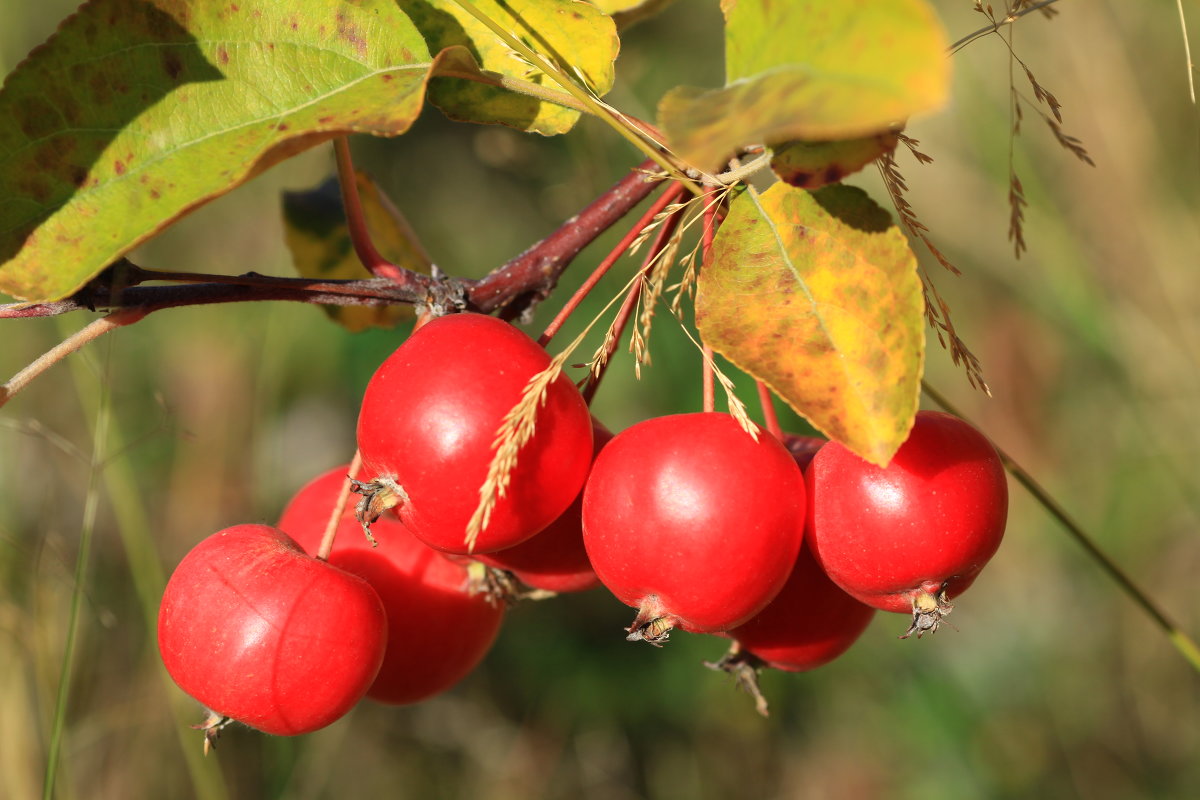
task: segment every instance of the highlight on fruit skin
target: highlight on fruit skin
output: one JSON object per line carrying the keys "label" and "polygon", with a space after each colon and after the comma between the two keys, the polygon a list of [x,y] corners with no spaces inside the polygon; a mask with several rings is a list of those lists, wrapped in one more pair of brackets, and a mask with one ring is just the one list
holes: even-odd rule
{"label": "highlight on fruit skin", "polygon": [[[581,491],[592,460],[592,428],[589,410],[577,387],[560,371],[555,378],[551,356],[525,333],[497,318],[469,312],[434,319],[418,329],[381,364],[366,387],[358,421],[357,438],[363,464],[361,518],[367,526],[392,506],[411,533],[433,548],[456,554],[488,553],[517,545],[544,529],[564,512]],[[525,443],[513,450],[498,473],[492,468],[506,431]],[[480,505],[490,509],[476,539],[467,536]],[[529,419],[513,417],[517,409],[528,413]],[[501,493],[496,481],[508,480]]]}
{"label": "highlight on fruit skin", "polygon": [[912,622],[901,638],[936,632],[953,607],[952,600],[966,591],[998,549],[1006,527],[1008,504],[1007,477],[1000,458],[986,437],[962,419],[941,412],[919,411],[908,438],[885,469],[868,463],[835,441],[822,446],[805,472],[809,507],[806,538],[822,568],[838,586],[861,601],[881,610],[912,615]]}
{"label": "highlight on fruit skin", "polygon": [[159,650],[167,671],[180,688],[213,712],[203,726],[208,746],[230,718],[267,733],[290,736],[316,731],[340,718],[364,696],[379,671],[387,641],[387,619],[379,595],[365,580],[326,562],[310,557],[285,532],[266,525],[246,524],[227,528],[202,540],[181,561],[169,579],[161,602],[157,629]]}

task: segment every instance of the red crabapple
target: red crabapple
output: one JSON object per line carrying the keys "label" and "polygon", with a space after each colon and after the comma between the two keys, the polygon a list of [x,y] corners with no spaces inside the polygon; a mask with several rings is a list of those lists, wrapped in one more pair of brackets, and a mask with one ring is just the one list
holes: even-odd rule
{"label": "red crabapple", "polygon": [[415,331],[376,371],[365,392],[356,432],[366,481],[362,516],[370,523],[386,508],[395,506],[406,527],[429,546],[454,554],[487,553],[520,544],[557,519],[578,495],[591,464],[592,440],[590,413],[578,389],[562,374],[548,384],[529,440],[519,449],[506,490],[497,499],[489,521],[472,546],[467,543],[468,524],[478,506],[493,458],[497,436],[531,380],[551,366],[551,357],[522,331],[494,317],[465,312],[435,319]]}
{"label": "red crabapple", "polygon": [[1005,529],[1008,499],[1004,467],[989,440],[967,423],[943,412],[922,411],[917,413],[911,433],[887,467],[874,466],[834,441],[817,452],[805,475],[809,492],[808,540],[816,557],[829,577],[849,594],[878,609],[914,615],[912,624],[903,637],[935,631],[952,606],[948,600],[964,592],[998,548]]}
{"label": "red crabapple", "polygon": [[619,600],[639,610],[627,638],[661,643],[674,626],[693,632],[717,632],[737,626],[756,614],[780,591],[790,572],[803,536],[805,492],[801,473],[791,455],[776,439],[760,431],[756,440],[727,414],[709,412],[667,416],[643,421],[618,434],[598,455],[584,492],[583,523],[585,548],[599,579]]}
{"label": "red crabapple", "polygon": [[172,678],[184,691],[216,713],[206,731],[211,742],[228,717],[270,734],[295,735],[320,729],[341,717],[362,698],[379,670],[387,638],[386,617],[379,596],[365,580],[305,554],[288,535],[270,526],[245,524],[227,528],[204,539],[184,557],[167,583],[158,617],[158,642],[163,661]]}

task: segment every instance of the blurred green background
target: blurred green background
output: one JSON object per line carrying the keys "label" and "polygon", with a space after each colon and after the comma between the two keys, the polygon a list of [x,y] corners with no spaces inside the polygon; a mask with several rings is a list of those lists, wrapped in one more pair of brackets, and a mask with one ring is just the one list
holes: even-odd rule
{"label": "blurred green background", "polygon": [[[87,498],[98,501],[57,791],[64,798],[819,798],[1183,798],[1200,796],[1200,680],[1153,626],[1015,484],[1006,543],[949,620],[959,627],[922,640],[896,641],[907,621],[882,614],[847,656],[811,674],[765,676],[773,716],[759,719],[749,698],[700,663],[723,652],[720,640],[678,633],[663,651],[622,641],[631,612],[601,591],[515,608],[485,665],[451,693],[408,709],[365,704],[330,729],[292,740],[233,729],[205,762],[188,724],[202,715],[161,670],[151,626],[164,575],[195,542],[230,523],[274,520],[287,498],[310,476],[351,456],[357,400],[375,365],[404,338],[404,330],[346,334],[315,308],[281,303],[169,310],[107,337],[50,371],[4,409],[0,422],[0,796],[16,800],[40,795]],[[1028,197],[1027,254],[1017,262],[1008,241],[1009,63],[1003,43],[986,37],[956,56],[953,104],[908,129],[937,161],[926,167],[900,155],[918,214],[964,274],[959,280],[930,266],[963,337],[982,360],[994,397],[976,394],[931,337],[926,375],[1045,484],[1190,632],[1200,634],[1200,476],[1200,124],[1191,100],[1175,2],[1058,3],[1058,19],[1032,15],[1015,26],[1015,49],[1063,104],[1066,131],[1082,139],[1098,166],[1078,163],[1030,113],[1013,154]],[[431,109],[398,140],[353,141],[360,166],[372,172],[410,218],[438,263],[451,274],[478,277],[554,229],[639,160],[612,131],[587,119],[569,136],[547,139],[448,122]],[[164,269],[289,275],[278,202],[280,190],[310,187],[331,172],[331,150],[321,146],[193,214],[133,255],[137,263]],[[614,105],[648,119],[663,91],[679,83],[715,86],[722,80],[720,18],[716,0],[682,3],[624,35]],[[650,415],[700,408],[699,358],[665,312],[654,327],[652,366],[636,381],[627,355],[616,361],[594,406],[614,431]],[[74,7],[69,0],[0,5],[0,65],[6,73]],[[0,374],[7,378],[88,319],[75,313],[60,319],[0,322]],[[611,235],[583,254],[529,330],[535,332],[615,240]],[[953,40],[984,24],[966,1],[937,3]],[[100,466],[92,467],[93,427],[107,419]],[[628,263],[595,294],[611,298],[628,276]],[[853,178],[887,206],[875,172]],[[1200,27],[1200,4],[1186,2],[1190,22]]]}

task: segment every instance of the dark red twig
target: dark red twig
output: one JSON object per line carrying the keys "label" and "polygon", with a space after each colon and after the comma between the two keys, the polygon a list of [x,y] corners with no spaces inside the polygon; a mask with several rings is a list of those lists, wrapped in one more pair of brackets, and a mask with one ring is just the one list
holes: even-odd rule
{"label": "dark red twig", "polygon": [[[0,306],[0,319],[54,316],[72,311],[134,309],[146,313],[172,307],[237,302],[276,300],[335,305],[370,305],[421,304],[461,296],[469,308],[486,313],[501,310],[511,317],[548,295],[563,271],[578,253],[644,199],[659,183],[647,177],[655,165],[647,160],[548,237],[479,280],[437,279],[397,267],[400,279],[387,278],[335,281],[264,276],[251,273],[239,276],[203,275],[143,270],[122,259],[66,300],[44,303],[17,303]],[[184,286],[140,286],[136,284],[157,280],[192,283]]]}
{"label": "dark red twig", "polygon": [[469,302],[472,307],[482,311],[503,310],[511,317],[549,295],[564,269],[578,253],[649,195],[660,182],[648,177],[658,167],[648,159],[549,236],[477,282],[464,282]]}
{"label": "dark red twig", "polygon": [[581,390],[586,402],[590,405],[635,308],[647,275],[653,267],[659,254],[665,247],[681,220],[681,213],[677,212],[664,220],[641,266],[638,271],[610,328],[611,334],[604,356],[595,373],[589,375],[587,381]]}

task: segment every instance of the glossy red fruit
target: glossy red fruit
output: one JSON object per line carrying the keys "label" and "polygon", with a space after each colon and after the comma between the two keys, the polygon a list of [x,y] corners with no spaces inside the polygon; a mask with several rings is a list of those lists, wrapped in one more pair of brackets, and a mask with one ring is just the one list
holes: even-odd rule
{"label": "glossy red fruit", "polygon": [[837,443],[830,442],[819,451],[806,472],[809,495],[809,541],[820,564],[834,582],[863,602],[885,611],[913,613],[914,621],[906,635],[934,630],[952,607],[948,600],[964,592],[997,550],[1005,529],[1008,503],[1007,484],[1002,462],[986,438],[966,422],[941,412],[919,411],[911,432],[886,469],[872,465]]}
{"label": "glossy red fruit", "polygon": [[164,664],[175,682],[188,694],[218,714],[274,735],[294,735],[314,731],[335,721],[361,699],[378,672],[386,643],[386,621],[380,597],[363,579],[307,555],[284,532],[265,525],[238,525],[209,536],[192,549],[176,568],[165,589],[158,621],[158,642]]}
{"label": "glossy red fruit", "polygon": [[592,445],[590,414],[577,388],[563,374],[549,384],[531,439],[520,449],[506,492],[497,500],[489,522],[471,549],[466,542],[468,523],[477,507],[495,450],[494,444],[506,416],[520,401],[530,380],[552,364],[549,355],[523,332],[496,318],[475,314],[457,314],[433,320],[419,329],[380,366],[366,389],[358,424],[358,444],[363,460],[362,476],[373,480],[384,506],[395,502],[404,525],[427,545],[451,553],[485,553],[514,546],[546,527],[563,513],[579,493],[591,463]]}
{"label": "glossy red fruit", "polygon": [[[484,597],[466,593],[467,570],[416,539],[397,520],[384,515],[373,527],[379,545],[372,549],[355,518],[351,503],[343,515],[328,562],[365,579],[379,593],[388,617],[388,644],[377,676],[366,695],[381,703],[408,704],[421,701],[453,687],[480,663],[495,640],[504,615],[503,608],[489,604]],[[308,552],[315,554],[344,483],[347,466],[327,471],[301,489],[289,503],[278,524]]]}
{"label": "glossy red fruit", "polygon": [[[582,531],[582,491],[563,515],[534,537],[514,547],[478,557],[478,561],[488,566],[509,571],[524,585],[540,590],[558,593],[578,592],[592,589],[600,585],[584,547]],[[613,434],[593,417],[593,450],[596,455],[613,438]]]}
{"label": "glossy red fruit", "polygon": [[764,667],[793,672],[809,671],[830,662],[845,652],[865,631],[875,613],[875,609],[851,597],[832,582],[819,566],[806,543],[801,549],[792,572],[780,593],[760,612],[747,622],[729,631],[727,635],[735,642],[729,653],[712,667],[730,672],[755,698],[760,713],[767,715],[767,704],[757,686],[757,672]]}
{"label": "glossy red fruit", "polygon": [[673,626],[696,632],[723,631],[741,624],[763,608],[779,592],[792,568],[804,533],[805,491],[801,473],[785,447],[761,430],[756,441],[729,414],[697,413],[654,418],[637,424],[618,434],[601,452],[594,465],[584,493],[583,516],[585,547],[600,581],[621,601],[640,610],[628,637],[658,643]]}

